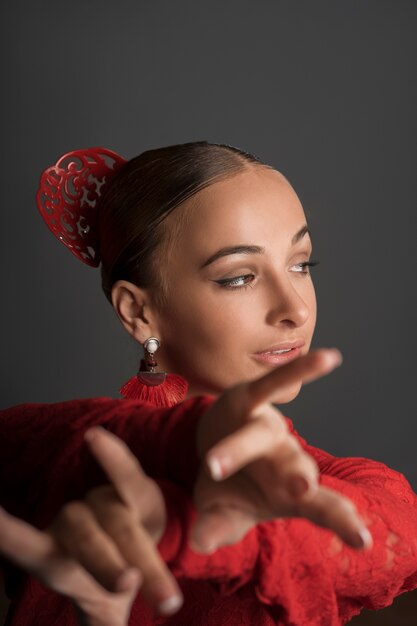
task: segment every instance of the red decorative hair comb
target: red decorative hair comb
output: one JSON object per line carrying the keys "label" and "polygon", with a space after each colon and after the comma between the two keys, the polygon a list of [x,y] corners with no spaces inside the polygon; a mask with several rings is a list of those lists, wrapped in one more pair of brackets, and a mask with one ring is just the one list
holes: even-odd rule
{"label": "red decorative hair comb", "polygon": [[108,182],[126,161],[115,152],[99,147],[68,152],[60,158],[55,165],[49,167],[42,173],[36,199],[38,208],[46,224],[56,237],[81,261],[95,268],[100,264],[97,228],[95,228],[98,202]]}

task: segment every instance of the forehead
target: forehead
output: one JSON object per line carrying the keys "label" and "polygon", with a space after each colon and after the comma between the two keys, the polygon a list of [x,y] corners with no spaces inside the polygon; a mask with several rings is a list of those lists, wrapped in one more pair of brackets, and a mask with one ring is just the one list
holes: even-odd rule
{"label": "forehead", "polygon": [[257,165],[224,180],[212,184],[188,199],[176,214],[176,210],[169,217],[174,220],[178,219],[183,223],[176,239],[176,254],[184,255],[188,252],[193,255],[212,251],[214,247],[231,246],[240,243],[253,243],[266,246],[270,245],[288,244],[290,239],[305,222],[304,212],[298,196],[285,178],[278,171]]}

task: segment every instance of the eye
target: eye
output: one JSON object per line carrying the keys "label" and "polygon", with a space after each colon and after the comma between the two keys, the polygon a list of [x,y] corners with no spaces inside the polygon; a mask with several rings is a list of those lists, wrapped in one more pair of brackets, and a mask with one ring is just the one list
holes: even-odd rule
{"label": "eye", "polygon": [[315,266],[319,264],[319,261],[310,261],[306,262],[302,262],[297,264],[291,267],[297,268],[299,268],[294,271],[297,273],[308,275],[310,274],[309,268]]}
{"label": "eye", "polygon": [[234,277],[222,279],[214,281],[222,287],[228,288],[232,289],[237,288],[250,286],[255,277],[253,274],[248,274],[244,275]]}

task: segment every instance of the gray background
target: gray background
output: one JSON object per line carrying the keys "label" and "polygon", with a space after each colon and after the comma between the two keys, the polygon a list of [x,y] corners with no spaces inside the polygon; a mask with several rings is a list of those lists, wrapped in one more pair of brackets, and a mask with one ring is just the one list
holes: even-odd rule
{"label": "gray background", "polygon": [[414,0],[216,1],[131,2],[73,1],[69,3],[16,1],[1,2],[2,103],[1,309],[2,407],[29,401],[49,402],[100,395],[118,397],[118,386],[136,371],[138,352],[100,291],[99,272],[78,262],[49,232],[37,212],[34,199],[40,171],[68,150],[97,145],[108,147],[129,158],[149,148],[203,139],[229,143],[253,152],[282,171],[293,184],[305,208],[313,236],[314,254],[321,262],[314,273],[320,312],[313,346],[338,346],[344,354],[344,366],[325,379],[305,387],[294,402],[282,408],[309,441],[338,455],[370,456],[401,470],[417,488],[416,423],[416,267],[415,258],[416,216],[417,4]]}

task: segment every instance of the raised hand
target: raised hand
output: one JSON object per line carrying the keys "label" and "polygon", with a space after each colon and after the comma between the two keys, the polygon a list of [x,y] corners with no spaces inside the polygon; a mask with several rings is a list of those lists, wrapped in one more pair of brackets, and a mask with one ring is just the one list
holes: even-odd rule
{"label": "raised hand", "polygon": [[0,553],[35,576],[48,587],[70,598],[78,609],[79,621],[89,626],[126,626],[132,604],[139,590],[159,613],[172,614],[182,605],[182,595],[174,578],[157,552],[156,545],[165,529],[166,517],[164,500],[157,484],[145,475],[136,459],[121,440],[99,427],[88,431],[86,438],[93,453],[113,484],[90,491],[85,500],[66,504],[47,532],[42,532],[0,510]]}
{"label": "raised hand", "polygon": [[[200,419],[196,444],[203,462],[195,487],[194,499],[201,516],[192,530],[191,543],[199,552],[211,552],[220,546],[237,542],[258,522],[283,517],[304,517],[335,532],[352,547],[360,548],[370,546],[370,536],[351,502],[336,492],[319,486],[318,469],[314,460],[302,450],[296,438],[290,434],[284,417],[271,403],[277,400],[287,385],[292,386],[296,380],[307,383],[331,372],[341,361],[340,352],[321,349],[310,353],[274,370],[258,380],[238,385],[224,392]],[[158,612],[175,613],[183,601],[175,580],[160,558],[155,546],[165,529],[166,515],[163,497],[156,483],[147,477],[124,443],[106,431],[94,427],[86,437],[91,449],[113,484],[90,491],[83,502],[70,503],[64,507],[47,533],[42,533],[3,512],[0,516],[0,552],[35,575],[49,587],[71,598],[79,609],[80,621],[90,626],[126,626],[132,603],[139,589]]]}
{"label": "raised hand", "polygon": [[286,387],[298,382],[308,383],[329,373],[342,362],[340,351],[321,348],[276,369],[259,379],[233,387],[220,396],[200,421],[198,433],[198,450],[205,463],[205,471],[201,471],[195,487],[194,498],[201,515],[192,532],[192,546],[202,552],[211,552],[219,546],[234,543],[244,536],[249,529],[258,522],[283,517],[304,517],[317,524],[332,530],[352,548],[368,548],[372,542],[371,535],[358,515],[355,506],[342,495],[319,485],[317,464],[301,447],[297,440],[289,431],[283,414],[270,403],[278,399]]}

